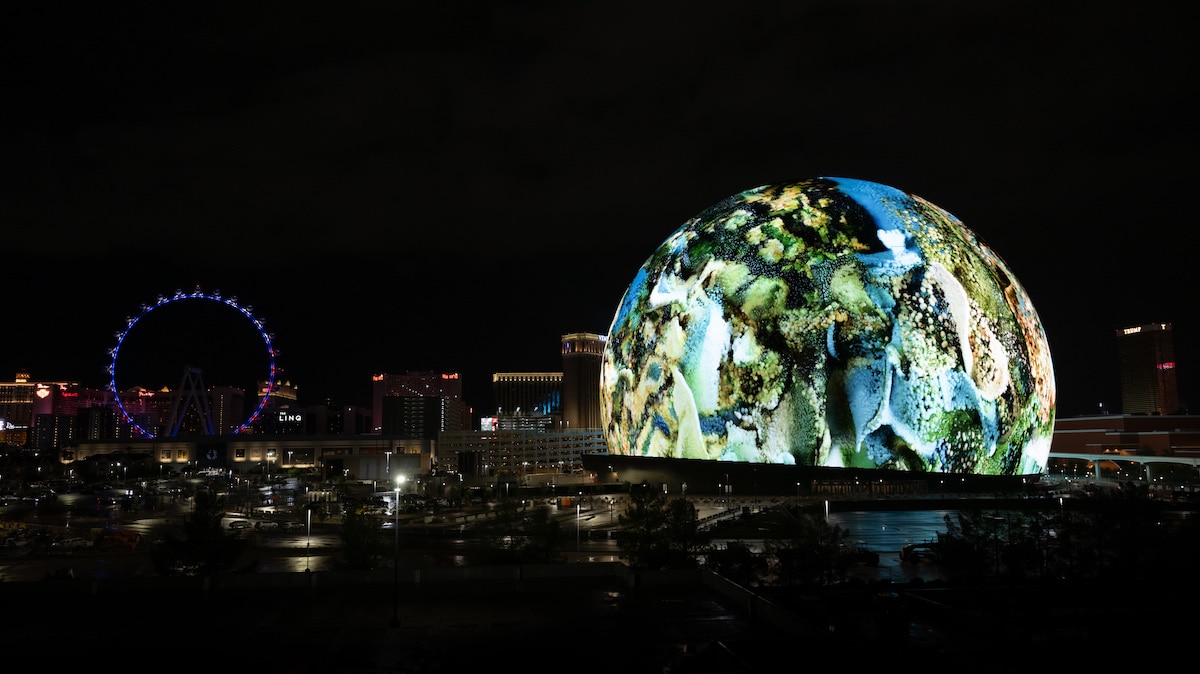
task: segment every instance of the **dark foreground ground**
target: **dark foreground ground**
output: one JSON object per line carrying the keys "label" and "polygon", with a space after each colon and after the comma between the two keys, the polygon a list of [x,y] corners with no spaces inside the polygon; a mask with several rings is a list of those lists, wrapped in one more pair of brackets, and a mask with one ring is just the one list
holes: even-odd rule
{"label": "dark foreground ground", "polygon": [[[188,670],[311,672],[315,673],[528,671],[533,672],[732,672],[771,671],[773,664],[789,658],[797,644],[793,637],[747,617],[705,588],[690,584],[635,589],[612,575],[597,577],[452,583],[440,586],[405,586],[395,604],[392,584],[352,584],[303,590],[249,589],[204,593],[139,589],[135,583],[94,596],[77,588],[67,591],[63,580],[36,593],[6,593],[1,635],[9,651],[25,652],[54,670],[120,663],[120,671],[169,671],[186,665]],[[393,625],[394,609],[401,622]]]}
{"label": "dark foreground ground", "polygon": [[774,672],[819,667],[853,672],[886,671],[1021,673],[1088,670],[1141,651],[1187,653],[1192,621],[1167,595],[1148,602],[1110,595],[1111,588],[1085,588],[1086,602],[1075,588],[963,588],[866,585],[823,596],[799,591],[774,597],[793,619],[782,620],[764,604],[738,598],[692,576],[650,582],[588,571],[577,576],[527,577],[415,584],[340,579],[336,585],[317,573],[307,585],[296,585],[293,573],[287,589],[270,576],[256,575],[236,588],[205,585],[203,579],[132,579],[99,584],[85,579],[15,583],[0,588],[0,634],[6,655],[35,669],[129,671],[275,671],[292,673],[473,672],[489,671],[654,673],[677,672]]}
{"label": "dark foreground ground", "polygon": [[[857,666],[884,665],[896,658],[926,657],[942,650],[916,635],[909,641],[909,624],[898,626],[905,636],[883,637],[879,621],[846,619],[835,634],[806,628],[784,629],[754,617],[705,586],[689,584],[633,588],[613,576],[516,582],[461,583],[437,588],[405,588],[397,604],[400,625],[393,626],[392,588],[387,585],[352,585],[306,591],[250,590],[212,592],[209,596],[129,589],[97,596],[57,590],[21,598],[9,596],[2,635],[10,650],[25,652],[55,669],[120,663],[122,671],[160,671],[187,665],[188,670],[311,672],[315,673],[528,671],[533,672],[770,672],[793,668],[801,661],[850,658]],[[952,671],[965,655],[946,652],[925,668]]]}
{"label": "dark foreground ground", "polygon": [[173,670],[334,674],[504,671],[586,673],[774,672],[820,668],[853,672],[906,671],[988,674],[1101,670],[1151,652],[1186,654],[1191,646],[1196,593],[1189,579],[1164,578],[1156,583],[1095,582],[1078,586],[956,586],[950,583],[862,583],[831,591],[761,589],[752,601],[689,575],[631,580],[627,573],[592,571],[606,565],[569,563],[557,576],[523,571],[451,582],[394,582],[390,572],[359,579],[329,574],[248,574],[232,584],[195,578],[132,578],[53,580],[0,584],[0,648],[11,663],[25,662],[24,669],[154,672]]}

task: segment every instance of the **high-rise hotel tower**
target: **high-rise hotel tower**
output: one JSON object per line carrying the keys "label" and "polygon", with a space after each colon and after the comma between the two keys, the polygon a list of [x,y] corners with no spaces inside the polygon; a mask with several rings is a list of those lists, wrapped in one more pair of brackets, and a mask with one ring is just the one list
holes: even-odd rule
{"label": "high-rise hotel tower", "polygon": [[463,399],[461,376],[457,373],[439,373],[431,371],[409,371],[403,374],[372,374],[373,397],[372,420],[374,432],[386,435],[429,435],[435,431],[462,430],[470,427],[471,411]]}
{"label": "high-rise hotel tower", "polygon": [[1179,406],[1172,329],[1172,323],[1155,323],[1116,330],[1120,359],[1122,414],[1151,414],[1166,415],[1179,413]]}
{"label": "high-rise hotel tower", "polygon": [[564,426],[569,429],[602,428],[600,397],[600,378],[603,354],[607,337],[592,333],[570,333],[562,336],[563,375],[562,386],[562,405]]}

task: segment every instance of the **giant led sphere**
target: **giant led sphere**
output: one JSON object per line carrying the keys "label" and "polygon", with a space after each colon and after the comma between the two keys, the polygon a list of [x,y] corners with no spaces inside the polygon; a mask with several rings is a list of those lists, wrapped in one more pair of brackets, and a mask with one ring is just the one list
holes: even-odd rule
{"label": "giant led sphere", "polygon": [[1030,299],[1007,265],[957,218],[924,199],[881,184],[845,178],[820,178],[747,190],[710,207],[675,231],[638,271],[621,302],[609,331],[601,372],[602,411],[610,453],[619,455],[965,474],[1020,475],[1042,472],[1048,458],[1055,411],[1055,383],[1046,336]]}

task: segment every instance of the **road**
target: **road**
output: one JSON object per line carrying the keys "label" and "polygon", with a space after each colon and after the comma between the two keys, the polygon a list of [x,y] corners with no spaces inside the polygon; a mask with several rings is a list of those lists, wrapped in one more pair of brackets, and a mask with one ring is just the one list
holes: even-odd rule
{"label": "road", "polygon": [[[233,531],[229,523],[242,518],[252,524],[238,533],[252,544],[237,566],[261,573],[318,571],[333,569],[335,552],[341,544],[339,518],[307,523],[301,528],[270,530],[253,526],[272,520],[232,515],[222,518],[222,528]],[[936,539],[937,530],[944,530],[941,512],[905,512],[833,513],[828,520],[846,529],[852,542],[880,554],[880,563],[876,569],[863,569],[862,574],[875,578],[898,579],[920,576],[928,580],[936,578],[936,569],[902,564],[897,556],[902,545]],[[69,569],[78,577],[148,576],[155,573],[147,545],[133,550],[113,546],[59,550],[43,547],[33,555],[31,550],[7,549],[0,553],[0,581],[38,580]],[[612,535],[627,504],[627,496],[610,495],[585,498],[578,507],[558,507],[551,498],[536,505],[549,507],[566,539],[559,550],[568,562],[621,562],[620,551]],[[398,544],[400,566],[467,565],[468,544],[463,537],[454,535],[454,521],[441,525],[448,531],[446,537],[413,539],[411,523],[422,523],[426,516],[416,515],[401,521]],[[144,541],[160,539],[187,516],[187,503],[149,515],[136,513],[106,521],[56,520],[43,516],[28,520],[66,534],[72,529],[85,537],[90,530],[110,524],[141,534]],[[702,525],[752,515],[788,499],[784,497],[730,498],[691,497]],[[486,517],[488,506],[452,514],[452,518]],[[742,544],[761,549],[763,539],[751,536],[735,539]],[[59,496],[70,506],[88,497],[74,493]],[[712,543],[721,548],[733,539],[715,538]]]}

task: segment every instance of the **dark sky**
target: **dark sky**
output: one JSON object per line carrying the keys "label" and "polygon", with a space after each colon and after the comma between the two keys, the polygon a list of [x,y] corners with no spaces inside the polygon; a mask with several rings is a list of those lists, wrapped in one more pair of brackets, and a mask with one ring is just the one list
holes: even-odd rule
{"label": "dark sky", "polygon": [[[825,175],[870,179],[922,196],[957,216],[1005,259],[1026,288],[1045,325],[1057,374],[1060,417],[1120,406],[1114,330],[1151,321],[1173,321],[1183,396],[1194,397],[1198,368],[1193,221],[1197,158],[1195,21],[1185,3],[1151,2],[784,2],[706,3],[372,2],[336,2],[81,3],[41,2],[5,13],[0,207],[6,275],[0,378],[26,367],[34,378],[102,385],[115,332],[157,295],[197,287],[239,297],[274,331],[279,363],[310,404],[331,395],[336,402],[368,404],[371,373],[426,369],[463,372],[468,403],[487,406],[492,371],[560,370],[559,337],[567,331],[607,332],[621,295],[641,264],[684,221],[725,197],[764,184]],[[179,328],[162,319],[147,343],[122,353],[166,360]],[[232,314],[196,322],[227,332],[243,329]]]}

